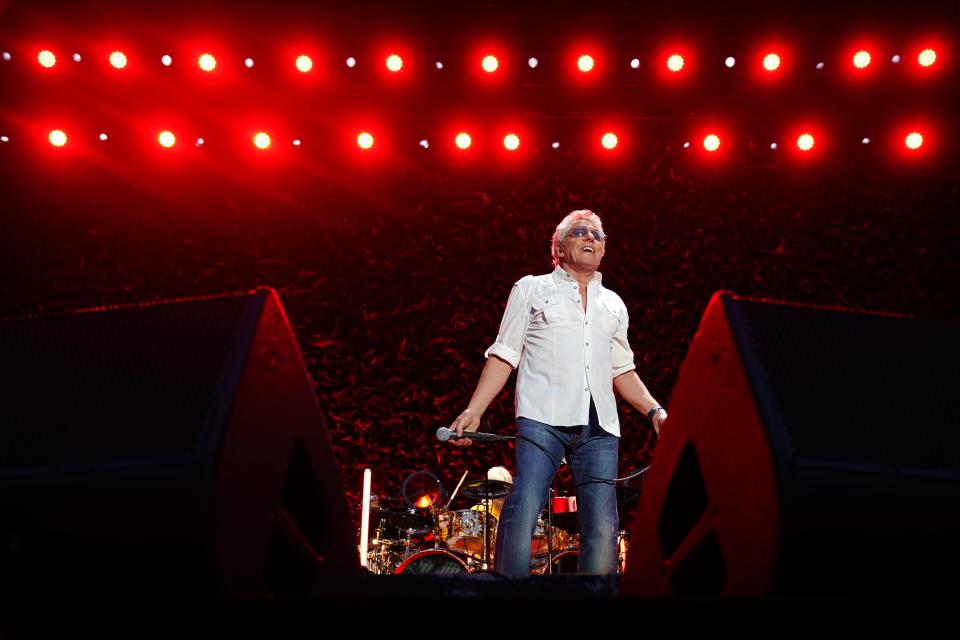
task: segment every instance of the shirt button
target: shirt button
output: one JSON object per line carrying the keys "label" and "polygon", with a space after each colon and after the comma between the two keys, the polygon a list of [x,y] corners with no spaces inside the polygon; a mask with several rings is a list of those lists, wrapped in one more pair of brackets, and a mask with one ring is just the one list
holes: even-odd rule
{"label": "shirt button", "polygon": [[588,341],[587,343],[585,343],[588,348],[590,346]]}
{"label": "shirt button", "polygon": [[585,388],[584,391],[587,392],[589,391],[589,388]]}

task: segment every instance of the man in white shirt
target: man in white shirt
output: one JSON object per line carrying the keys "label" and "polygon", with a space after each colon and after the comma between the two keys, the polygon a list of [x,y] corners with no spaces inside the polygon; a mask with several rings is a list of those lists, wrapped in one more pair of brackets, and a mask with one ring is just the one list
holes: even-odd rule
{"label": "man in white shirt", "polygon": [[[658,433],[667,416],[636,374],[627,334],[628,312],[619,295],[602,286],[598,268],[607,244],[600,218],[590,210],[579,210],[567,215],[554,232],[551,248],[555,269],[551,274],[521,278],[512,289],[496,341],[486,352],[486,363],[468,407],[450,424],[457,435],[478,430],[483,413],[504,386],[513,368],[517,368],[516,413],[519,432],[516,449],[516,475],[499,520],[495,558],[497,572],[517,578],[529,574],[531,541],[538,518],[546,503],[548,489],[564,456],[576,481],[581,544],[578,569],[585,573],[613,573],[616,564],[618,520],[615,485],[620,430],[614,388],[626,401],[649,417]],[[468,438],[451,440],[457,447],[471,444]]]}

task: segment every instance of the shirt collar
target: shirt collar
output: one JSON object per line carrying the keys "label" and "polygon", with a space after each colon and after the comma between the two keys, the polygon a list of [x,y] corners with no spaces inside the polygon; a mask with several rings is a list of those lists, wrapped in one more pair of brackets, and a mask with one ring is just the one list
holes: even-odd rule
{"label": "shirt collar", "polygon": [[[570,283],[577,284],[577,280],[570,274],[563,269],[558,264],[555,269],[552,275],[559,284],[568,284]],[[598,285],[601,284],[602,278],[602,274],[598,271],[593,274],[592,281],[597,283]]]}

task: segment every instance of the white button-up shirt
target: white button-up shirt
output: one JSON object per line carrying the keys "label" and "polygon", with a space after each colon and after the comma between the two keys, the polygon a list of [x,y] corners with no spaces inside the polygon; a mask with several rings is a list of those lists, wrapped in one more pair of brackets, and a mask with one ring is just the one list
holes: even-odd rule
{"label": "white button-up shirt", "polygon": [[516,415],[555,426],[588,425],[589,402],[592,395],[601,427],[615,436],[620,436],[619,421],[613,387],[614,378],[635,368],[633,354],[628,342],[628,311],[618,294],[601,286],[601,274],[596,272],[587,287],[587,311],[584,312],[578,282],[568,273],[558,266],[551,274],[524,277],[515,284],[510,294],[496,341],[485,353],[485,357],[496,356],[518,369],[516,388]]}

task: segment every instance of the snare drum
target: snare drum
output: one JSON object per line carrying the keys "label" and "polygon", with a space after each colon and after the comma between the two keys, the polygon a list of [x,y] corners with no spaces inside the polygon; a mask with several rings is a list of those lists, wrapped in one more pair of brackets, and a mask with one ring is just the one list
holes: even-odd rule
{"label": "snare drum", "polygon": [[[476,510],[459,510],[451,512],[451,519],[450,534],[446,541],[447,546],[452,549],[468,553],[477,556],[483,556],[486,531],[489,530],[489,544],[492,553],[496,534],[497,520],[492,515]],[[485,514],[487,526],[485,530],[484,521]]]}
{"label": "snare drum", "polygon": [[453,552],[443,549],[430,549],[415,554],[403,561],[393,573],[414,575],[421,574],[446,575],[458,575],[468,572],[468,565],[460,556]]}

